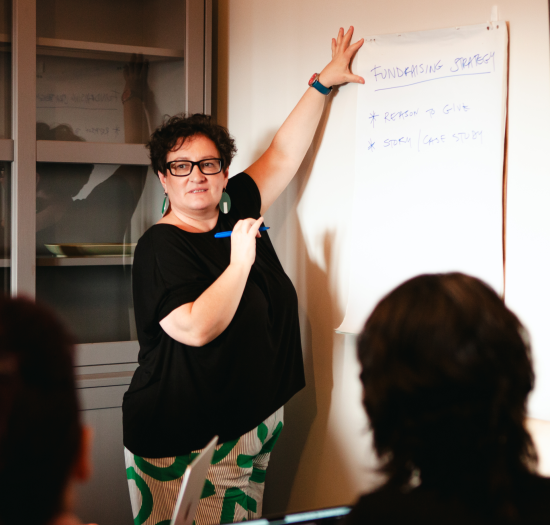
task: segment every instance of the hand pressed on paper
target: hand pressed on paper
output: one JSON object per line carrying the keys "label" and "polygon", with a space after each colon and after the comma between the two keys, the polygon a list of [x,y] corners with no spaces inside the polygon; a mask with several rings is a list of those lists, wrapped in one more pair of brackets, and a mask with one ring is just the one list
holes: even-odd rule
{"label": "hand pressed on paper", "polygon": [[364,38],[350,45],[354,30],[353,26],[351,26],[345,34],[343,28],[340,28],[336,39],[332,38],[332,60],[322,71],[319,76],[319,80],[324,86],[329,87],[336,86],[345,83],[365,83],[363,77],[353,74],[350,68],[351,62],[356,52],[364,44]]}

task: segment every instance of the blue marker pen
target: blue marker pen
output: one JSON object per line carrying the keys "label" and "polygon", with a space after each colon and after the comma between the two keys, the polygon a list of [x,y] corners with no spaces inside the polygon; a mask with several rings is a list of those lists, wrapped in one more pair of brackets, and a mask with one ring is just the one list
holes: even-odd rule
{"label": "blue marker pen", "polygon": [[[232,233],[232,231],[226,231],[222,232],[219,232],[214,235],[215,238],[223,238],[230,237]],[[260,232],[265,231],[269,229],[269,227],[263,226],[262,225],[259,229]]]}

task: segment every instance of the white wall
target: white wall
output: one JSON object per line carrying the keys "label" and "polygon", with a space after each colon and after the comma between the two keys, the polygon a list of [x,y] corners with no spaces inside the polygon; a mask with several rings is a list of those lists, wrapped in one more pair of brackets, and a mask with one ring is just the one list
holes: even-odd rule
{"label": "white wall", "polygon": [[[297,287],[302,314],[303,345],[308,386],[287,405],[285,429],[268,471],[265,512],[298,510],[353,502],[359,493],[377,484],[366,421],[360,404],[361,392],[353,338],[333,333],[344,315],[348,289],[348,262],[352,239],[348,237],[354,169],[355,86],[344,86],[337,92],[327,108],[314,143],[295,180],[265,217],[281,261]],[[247,168],[267,146],[278,128],[306,88],[306,83],[313,72],[319,72],[330,58],[330,40],[341,26],[355,25],[357,38],[374,34],[411,31],[480,23],[490,19],[492,0],[346,0],[218,0],[218,67],[217,116],[236,138],[239,150],[231,173]],[[544,298],[550,297],[549,251],[550,213],[546,183],[550,173],[550,157],[544,153],[550,145],[550,98],[548,4],[543,0],[507,0],[499,3],[499,18],[510,22],[510,59],[508,169],[509,182],[508,301],[532,331],[538,365],[542,363],[550,345],[550,324]],[[549,472],[550,423],[535,421],[530,424],[543,455],[543,469]],[[550,403],[545,413],[545,385],[538,390],[533,405],[539,418],[550,418]]]}

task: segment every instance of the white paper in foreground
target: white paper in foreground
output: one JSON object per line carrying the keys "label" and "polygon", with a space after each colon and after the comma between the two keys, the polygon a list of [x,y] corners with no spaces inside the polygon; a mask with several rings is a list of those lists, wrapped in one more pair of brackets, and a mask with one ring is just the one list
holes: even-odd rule
{"label": "white paper in foreground", "polygon": [[349,297],[345,318],[337,331],[358,334],[373,308],[382,297],[403,281],[421,273],[459,271],[479,277],[501,292],[503,287],[502,222],[502,188],[506,99],[507,30],[504,21],[487,24],[448,29],[378,36],[367,39],[358,56],[357,73],[365,78],[366,84],[358,88],[355,180],[353,207],[352,250]]}

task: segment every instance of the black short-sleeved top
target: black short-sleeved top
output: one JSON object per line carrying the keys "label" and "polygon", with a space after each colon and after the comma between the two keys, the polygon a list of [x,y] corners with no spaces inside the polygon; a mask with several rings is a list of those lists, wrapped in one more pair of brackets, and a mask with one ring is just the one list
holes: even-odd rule
{"label": "black short-sleeved top", "polygon": [[214,435],[218,435],[221,443],[235,439],[256,427],[286,402],[305,385],[298,318],[297,296],[293,285],[281,265],[266,231],[256,242],[256,259],[252,267],[236,314],[226,330],[204,347],[192,347],[175,341],[162,330],[158,322],[178,307],[195,300],[224,272],[230,261],[230,238],[214,239],[215,232],[231,230],[239,219],[260,217],[261,197],[255,182],[244,172],[228,180],[227,191],[233,203],[228,215],[220,213],[216,227],[209,233],[190,233],[168,224],[153,225],[140,239],[135,251],[133,270],[134,307],[140,348],[137,368],[123,402],[123,422],[124,444],[132,453],[144,457],[168,457],[185,454],[205,446]]}

